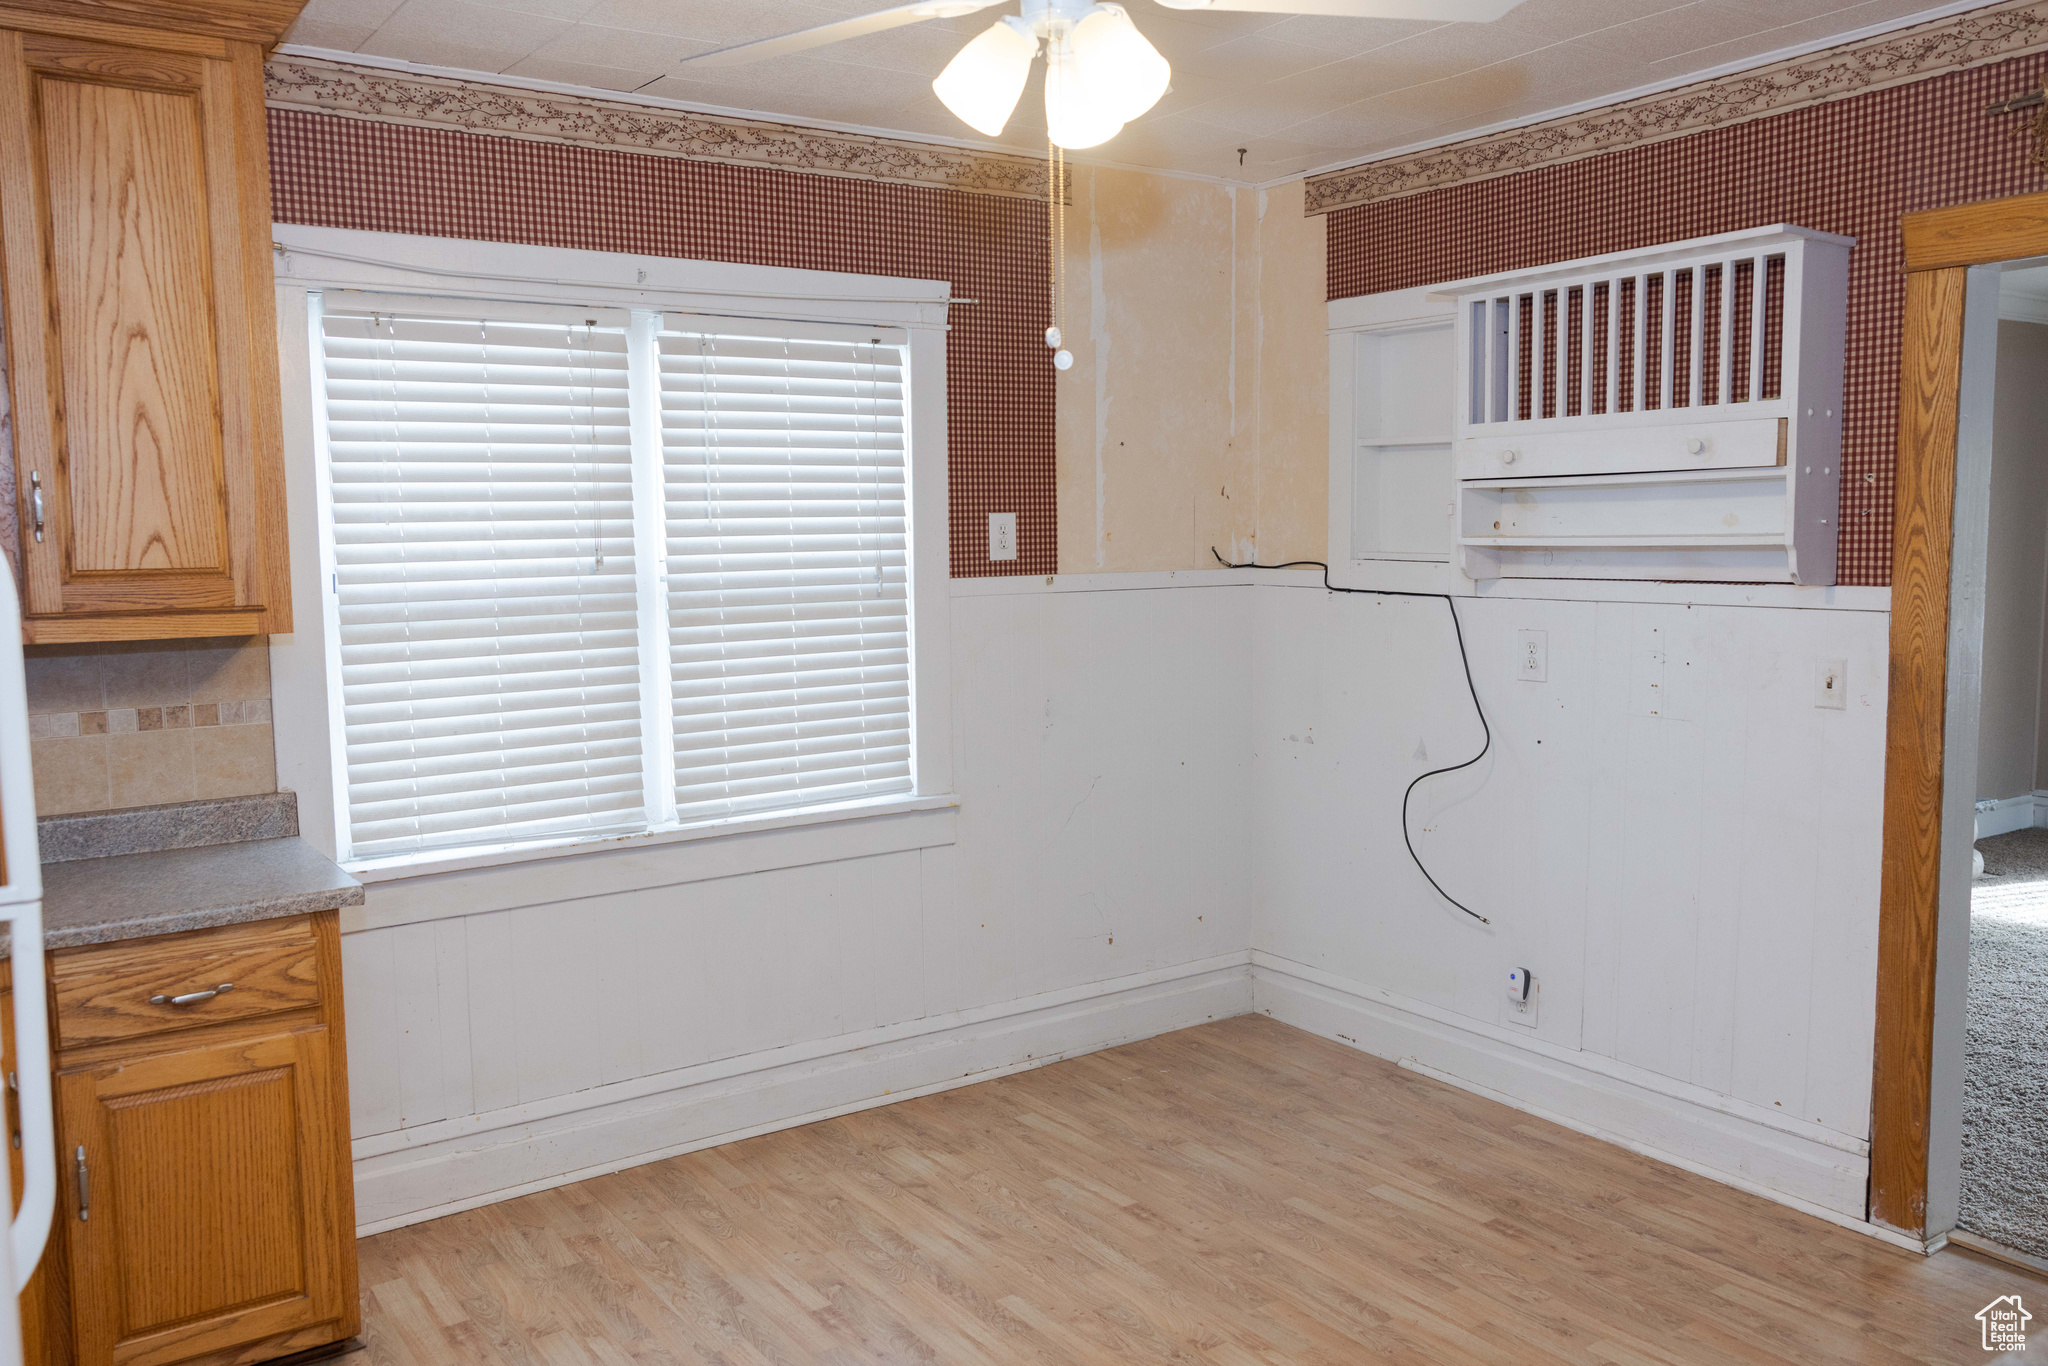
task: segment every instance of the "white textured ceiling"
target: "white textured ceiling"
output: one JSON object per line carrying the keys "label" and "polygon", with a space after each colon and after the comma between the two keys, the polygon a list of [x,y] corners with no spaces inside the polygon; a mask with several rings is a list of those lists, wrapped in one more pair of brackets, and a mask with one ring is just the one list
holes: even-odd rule
{"label": "white textured ceiling", "polygon": [[[1090,157],[1137,166],[1266,181],[1835,37],[1926,11],[1931,0],[1528,0],[1497,23],[1471,24],[1190,12],[1129,0],[1131,16],[1174,65],[1173,87],[1157,106]],[[724,109],[977,141],[935,98],[928,84],[965,41],[1003,11],[925,23],[751,65],[691,71],[675,64],[690,54],[884,8],[891,0],[312,0],[286,41],[308,47],[609,90],[626,90]],[[1043,152],[1044,123],[1034,80],[1000,144]]]}

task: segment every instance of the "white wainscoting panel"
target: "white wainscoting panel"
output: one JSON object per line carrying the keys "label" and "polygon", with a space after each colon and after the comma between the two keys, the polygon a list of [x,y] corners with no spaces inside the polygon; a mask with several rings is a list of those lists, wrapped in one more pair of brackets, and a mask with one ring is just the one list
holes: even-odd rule
{"label": "white wainscoting panel", "polygon": [[1702,1087],[1676,1082],[1581,1051],[1531,1043],[1511,1026],[1488,1025],[1264,953],[1253,952],[1253,1008],[1278,1020],[1394,1061],[1443,1081],[1668,1162],[1843,1222],[1861,1224],[1868,1173],[1867,1145],[1819,1125],[1793,1121]]}
{"label": "white wainscoting panel", "polygon": [[1251,1003],[1244,952],[1215,959],[981,1008],[745,1054],[615,1082],[549,1101],[512,1106],[361,1139],[355,1144],[358,1228],[368,1234],[709,1146],[1005,1075],[1129,1041],[1244,1013]]}
{"label": "white wainscoting panel", "polygon": [[956,596],[951,617],[957,807],[658,847],[624,847],[538,863],[377,882],[345,924],[344,949],[360,1223],[383,1228],[639,1161],[1244,1011],[1249,1006],[1251,661],[1245,654],[1255,590],[1240,580],[1130,588],[1114,583]]}
{"label": "white wainscoting panel", "polygon": [[[1444,903],[1411,864],[1400,840],[1400,794],[1416,773],[1470,757],[1481,742],[1441,601],[1350,597],[1280,587],[1264,589],[1256,624],[1260,912],[1253,947],[1550,1046],[1576,1049],[1859,1140],[1868,1134],[1880,845],[1887,617],[1877,612],[1498,599],[1458,601],[1476,680],[1495,733],[1486,761],[1418,789],[1412,819],[1416,847],[1444,888],[1493,920],[1482,926]],[[1507,971],[1529,969],[1541,992],[1535,1027],[1517,1024],[1505,997]],[[1815,707],[1815,669],[1826,659],[1847,660],[1847,708]],[[1547,680],[1517,679],[1520,631],[1546,633]]]}
{"label": "white wainscoting panel", "polygon": [[[955,584],[950,638],[956,807],[380,883],[344,925],[360,1223],[383,1229],[711,1144],[988,1077],[1253,1008],[1610,1139],[1858,1227],[1867,1142],[1882,785],[1886,613],[1870,604],[1737,605],[1724,595],[1605,602],[1572,593],[1460,598],[1458,608],[1495,741],[1486,761],[1420,789],[1412,814],[1415,844],[1446,889],[1490,918],[1483,926],[1438,898],[1407,858],[1399,825],[1401,791],[1417,772],[1466,759],[1481,743],[1442,601],[1328,594],[1305,573],[1265,583],[1217,574],[1097,576]],[[1510,1015],[1504,989],[1509,967],[1530,968],[1539,992],[1533,1025]],[[1815,708],[1815,668],[1847,660],[1848,707]],[[1544,632],[1547,678],[1518,681],[1520,632]]]}
{"label": "white wainscoting panel", "polygon": [[1233,587],[957,596],[954,601],[954,758],[961,801],[957,844],[929,852],[927,926],[932,1012],[955,1010],[1246,949],[1252,900],[1249,734],[1253,670],[1247,652],[1255,588]]}

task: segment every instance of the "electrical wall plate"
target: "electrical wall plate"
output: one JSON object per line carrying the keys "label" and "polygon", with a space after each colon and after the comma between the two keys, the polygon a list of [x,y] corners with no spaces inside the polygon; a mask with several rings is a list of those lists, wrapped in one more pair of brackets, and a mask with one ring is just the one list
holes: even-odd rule
{"label": "electrical wall plate", "polygon": [[1509,1005],[1507,1016],[1509,1022],[1533,1028],[1537,1025],[1540,994],[1540,981],[1527,968],[1517,967],[1509,970],[1507,991]]}
{"label": "electrical wall plate", "polygon": [[1017,514],[1013,512],[993,512],[988,514],[989,542],[988,557],[990,561],[1014,561],[1018,558],[1017,545]]}
{"label": "electrical wall plate", "polygon": [[1828,709],[1846,709],[1847,686],[1846,675],[1846,661],[1842,659],[1822,660],[1817,667],[1815,679],[1815,707]]}

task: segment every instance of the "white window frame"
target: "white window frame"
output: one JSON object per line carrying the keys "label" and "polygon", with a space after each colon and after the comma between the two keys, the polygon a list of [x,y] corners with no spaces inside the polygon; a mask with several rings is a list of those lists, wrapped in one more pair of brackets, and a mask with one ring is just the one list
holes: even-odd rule
{"label": "white window frame", "polygon": [[274,729],[279,786],[297,793],[302,837],[333,858],[345,851],[346,772],[341,750],[339,634],[329,493],[317,444],[310,292],[345,289],[428,298],[572,304],[771,323],[884,326],[907,336],[906,359],[913,754],[911,793],[762,812],[624,834],[585,835],[385,857],[344,865],[371,881],[625,847],[680,842],[957,806],[952,792],[945,338],[951,286],[935,281],[280,224],[273,225],[294,632],[270,637]]}

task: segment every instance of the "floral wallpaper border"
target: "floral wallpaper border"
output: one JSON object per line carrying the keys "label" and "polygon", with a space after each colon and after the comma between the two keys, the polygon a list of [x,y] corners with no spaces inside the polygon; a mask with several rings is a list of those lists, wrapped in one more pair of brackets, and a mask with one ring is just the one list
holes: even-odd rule
{"label": "floral wallpaper border", "polygon": [[1310,216],[1571,161],[1747,121],[2048,49],[2048,0],[2009,0],[1921,25],[1747,71],[1541,123],[1313,176],[1306,181],[1305,212]]}
{"label": "floral wallpaper border", "polygon": [[1041,159],[978,151],[409,73],[280,53],[266,64],[266,102],[273,108],[314,110],[375,121],[444,128],[676,158],[746,164],[814,174],[922,185],[988,195],[1043,200],[1047,197],[1045,164]]}

